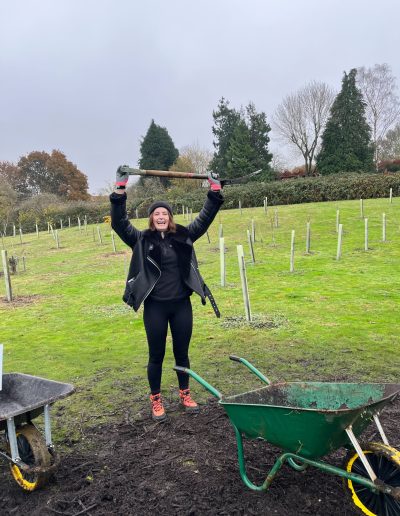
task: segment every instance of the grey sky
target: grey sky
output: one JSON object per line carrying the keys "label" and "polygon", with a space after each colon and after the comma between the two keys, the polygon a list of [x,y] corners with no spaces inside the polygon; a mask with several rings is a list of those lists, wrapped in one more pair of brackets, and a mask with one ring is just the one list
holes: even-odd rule
{"label": "grey sky", "polygon": [[[325,81],[338,91],[343,72],[362,65],[369,67],[377,63],[388,63],[400,81],[400,32],[395,28],[400,15],[400,2],[396,0],[246,0],[168,0],[149,0],[145,3],[132,0],[0,0],[0,159],[15,162],[30,151],[59,149],[89,177],[90,192],[95,193],[113,179],[118,164],[138,165],[140,139],[146,132],[152,117],[158,125],[166,126],[177,148],[197,142],[201,147],[212,149],[212,113],[222,95],[238,108],[253,100],[258,111],[265,111],[269,120],[282,98],[312,80]],[[284,154],[272,132],[272,149]]]}

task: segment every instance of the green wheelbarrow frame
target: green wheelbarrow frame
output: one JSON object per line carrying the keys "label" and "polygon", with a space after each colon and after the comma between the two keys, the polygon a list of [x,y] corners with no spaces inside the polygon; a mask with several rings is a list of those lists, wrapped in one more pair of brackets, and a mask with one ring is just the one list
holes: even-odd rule
{"label": "green wheelbarrow frame", "polygon": [[[400,501],[400,487],[393,487],[384,483],[377,478],[357,439],[367,426],[374,420],[385,447],[391,449],[378,417],[381,410],[385,405],[394,400],[400,391],[400,384],[372,384],[309,382],[293,382],[273,383],[250,363],[245,359],[232,355],[228,358],[244,365],[268,386],[247,393],[226,397],[191,369],[175,366],[174,370],[186,373],[198,382],[217,399],[226,412],[235,431],[240,475],[245,485],[254,491],[266,491],[285,462],[297,471],[301,471],[311,466],[361,485],[376,493],[380,492]],[[261,485],[254,484],[247,476],[243,444],[243,436],[253,439],[263,439],[283,450]],[[317,459],[343,446],[351,448],[351,444],[355,449],[370,478],[359,475],[329,464]]]}

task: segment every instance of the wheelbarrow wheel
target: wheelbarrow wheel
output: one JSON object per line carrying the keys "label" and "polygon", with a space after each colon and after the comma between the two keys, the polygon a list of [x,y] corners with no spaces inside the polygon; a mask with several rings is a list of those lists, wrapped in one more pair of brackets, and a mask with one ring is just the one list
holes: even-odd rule
{"label": "wheelbarrow wheel", "polygon": [[[398,516],[400,513],[400,501],[395,499],[391,495],[378,492],[374,492],[360,484],[344,478],[344,484],[345,490],[361,513],[370,516]],[[400,487],[400,452],[395,449],[381,443],[369,443],[360,445],[378,479],[392,487]],[[357,452],[353,450],[348,453],[345,462],[344,467],[348,473],[355,473],[369,479],[370,478]]]}
{"label": "wheelbarrow wheel", "polygon": [[[27,424],[17,429],[16,433],[18,450],[21,460],[29,466],[45,469],[50,467],[52,458],[40,433],[35,426],[31,424]],[[50,473],[45,471],[27,472],[15,464],[11,464],[11,473],[15,481],[26,491],[33,491],[46,484],[50,478]]]}

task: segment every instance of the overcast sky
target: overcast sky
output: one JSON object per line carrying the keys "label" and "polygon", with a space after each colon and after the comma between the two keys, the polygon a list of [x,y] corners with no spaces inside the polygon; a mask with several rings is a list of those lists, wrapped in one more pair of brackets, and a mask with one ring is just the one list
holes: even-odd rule
{"label": "overcast sky", "polygon": [[[212,112],[223,95],[236,109],[252,100],[258,111],[265,111],[269,120],[284,96],[297,90],[311,80],[324,81],[339,91],[343,72],[362,65],[369,67],[377,63],[388,63],[400,81],[400,33],[397,29],[400,12],[400,0],[197,0],[23,0],[0,0],[0,160],[15,162],[31,151],[59,149],[88,176],[91,193],[95,193],[114,180],[116,166],[126,163],[136,167],[139,157],[140,139],[144,136],[152,119],[158,124],[167,128],[178,149],[195,143],[212,150]],[[271,132],[273,151],[285,154]]]}

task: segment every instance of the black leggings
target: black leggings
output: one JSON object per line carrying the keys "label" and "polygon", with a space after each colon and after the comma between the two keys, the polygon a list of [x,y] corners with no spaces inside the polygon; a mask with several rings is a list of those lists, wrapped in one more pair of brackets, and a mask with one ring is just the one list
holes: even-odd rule
{"label": "black leggings", "polygon": [[[149,298],[144,302],[144,313],[143,317],[149,348],[148,377],[151,393],[156,394],[160,392],[162,369],[162,365],[165,354],[167,332],[169,323],[171,331],[173,343],[173,349],[176,365],[189,368],[190,366],[188,354],[189,345],[192,333],[193,319],[192,309],[190,298],[186,298],[178,301],[156,301]],[[178,380],[180,389],[187,389],[189,384],[189,378],[187,374],[177,372]]]}

